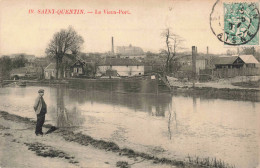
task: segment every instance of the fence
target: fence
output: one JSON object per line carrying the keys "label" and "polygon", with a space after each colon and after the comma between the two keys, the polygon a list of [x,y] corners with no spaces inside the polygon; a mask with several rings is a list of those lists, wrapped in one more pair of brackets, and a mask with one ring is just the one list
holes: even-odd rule
{"label": "fence", "polygon": [[239,76],[259,76],[260,74],[260,68],[239,68],[241,69],[235,68],[231,69],[227,68],[222,68],[224,69],[216,69],[208,70],[210,69],[204,70],[200,70],[200,74],[204,74],[211,75],[214,77],[219,78],[229,78]]}

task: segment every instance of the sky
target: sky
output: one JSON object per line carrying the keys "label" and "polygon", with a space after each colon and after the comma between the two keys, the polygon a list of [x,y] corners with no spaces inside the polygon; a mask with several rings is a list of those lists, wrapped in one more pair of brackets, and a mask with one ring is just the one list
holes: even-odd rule
{"label": "sky", "polygon": [[[161,49],[165,48],[165,39],[160,35],[166,28],[170,27],[172,32],[179,35],[185,40],[182,45],[189,51],[193,45],[197,46],[199,52],[205,53],[208,45],[210,53],[225,53],[227,48],[216,37],[211,31],[209,17],[215,0],[72,0],[0,0],[0,55],[5,55],[19,53],[23,53],[32,54],[40,57],[45,55],[45,51],[54,33],[67,28],[71,25],[84,39],[84,43],[82,47],[82,52],[107,52],[111,50],[111,37],[114,36],[114,46],[128,46],[129,44],[140,47],[145,51],[157,52]],[[83,9],[86,14],[59,14],[38,14],[37,10],[53,9],[56,11],[62,9]],[[114,11],[123,10],[130,12],[130,14],[104,14],[104,10]],[[86,13],[89,12],[95,12],[95,10],[101,11],[103,14]],[[35,10],[34,14],[29,14],[29,9]]]}

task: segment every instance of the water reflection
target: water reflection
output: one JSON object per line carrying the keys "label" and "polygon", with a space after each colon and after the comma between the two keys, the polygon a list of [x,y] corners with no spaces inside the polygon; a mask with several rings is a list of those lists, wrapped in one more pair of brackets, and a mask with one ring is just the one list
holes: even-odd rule
{"label": "water reflection", "polygon": [[168,114],[168,127],[169,139],[172,139],[172,131],[171,127],[175,127],[176,133],[178,133],[178,129],[177,118],[177,113],[173,97],[172,100],[169,104],[168,107],[169,116]]}
{"label": "water reflection", "polygon": [[52,106],[51,107],[52,111],[56,111],[53,113],[52,112],[53,121],[56,121],[56,126],[60,128],[63,127],[74,127],[83,125],[85,121],[85,117],[82,115],[80,110],[78,110],[77,105],[78,104],[73,104],[66,102],[65,101],[65,97],[67,97],[65,88],[60,86],[59,86],[55,88],[56,90],[56,97],[55,95],[56,101],[56,107]]}
{"label": "water reflection", "polygon": [[[78,103],[79,105],[91,102],[91,104],[96,103],[109,104],[109,105],[126,107],[134,110],[135,111],[140,110],[146,112],[154,116],[160,116],[164,117],[171,99],[171,95],[167,94],[158,96],[154,95],[140,94],[138,95],[129,93],[129,94],[118,93],[112,92],[106,92],[91,90],[80,90],[67,88],[67,93],[69,98],[69,104],[73,104]],[[65,92],[66,88],[62,87],[59,89],[63,89],[63,92]]]}
{"label": "water reflection", "polygon": [[[122,107],[126,107],[135,111],[140,111],[147,112],[153,116],[159,116],[164,117],[166,112],[172,108],[167,107],[171,101],[171,95],[166,94],[158,96],[156,95],[149,95],[141,94],[137,96],[136,94],[120,94],[112,92],[89,91],[86,90],[72,89],[66,86],[56,86],[55,90],[51,90],[53,95],[56,90],[56,95],[52,96],[56,98],[56,107],[52,106],[52,111],[56,111],[55,113],[56,115],[52,114],[53,120],[55,120],[58,127],[67,127],[78,126],[83,125],[85,121],[84,116],[82,116],[82,111],[77,107],[89,103],[93,105],[96,103],[106,104],[116,106]],[[176,114],[174,110],[174,115],[176,118]],[[87,110],[89,109],[84,109],[84,111]]]}

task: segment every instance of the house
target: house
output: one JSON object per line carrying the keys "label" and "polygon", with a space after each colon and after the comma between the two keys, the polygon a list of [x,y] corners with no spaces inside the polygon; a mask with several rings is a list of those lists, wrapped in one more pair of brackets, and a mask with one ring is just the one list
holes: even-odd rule
{"label": "house", "polygon": [[225,56],[217,57],[213,60],[216,69],[227,68],[234,68],[251,67],[256,67],[257,63],[258,65],[259,63],[253,55],[235,55],[233,56]]}
{"label": "house", "polygon": [[213,62],[215,66],[216,69],[227,68],[237,68],[241,67],[236,65],[233,63],[237,60],[238,56],[222,56],[214,58]]}
{"label": "house", "polygon": [[45,79],[51,79],[56,78],[56,63],[50,63],[44,70],[44,75]]}
{"label": "house", "polygon": [[[177,61],[180,66],[180,69],[178,70],[185,71],[192,71],[192,55],[179,55],[181,56],[176,56],[176,63]],[[205,57],[198,55],[196,59],[196,73],[199,73],[200,70],[202,70],[206,69],[207,63],[208,65],[208,61]]]}
{"label": "house", "polygon": [[71,65],[71,69],[72,69],[71,75],[72,77],[75,76],[80,76],[85,74],[85,72],[84,68],[86,65],[86,64],[83,60],[79,59],[76,61],[76,62]]}
{"label": "house", "polygon": [[[117,74],[117,76],[129,76],[140,75],[144,75],[144,64],[141,62],[135,59],[114,58],[106,58],[105,61],[98,66],[98,75],[111,74]],[[107,72],[108,71],[110,72]]]}
{"label": "house", "polygon": [[25,77],[27,72],[27,68],[25,67],[20,67],[22,68],[18,68],[11,70],[10,74],[10,78],[12,79],[16,79],[23,78]]}
{"label": "house", "polygon": [[242,61],[243,62],[239,61],[246,67],[256,67],[257,65],[258,64],[259,64],[258,60],[252,55],[239,55],[239,57]]}
{"label": "house", "polygon": [[34,78],[41,77],[42,75],[42,68],[38,67],[27,66],[25,67],[18,68],[11,70],[10,75],[10,77],[15,79],[24,78]]}

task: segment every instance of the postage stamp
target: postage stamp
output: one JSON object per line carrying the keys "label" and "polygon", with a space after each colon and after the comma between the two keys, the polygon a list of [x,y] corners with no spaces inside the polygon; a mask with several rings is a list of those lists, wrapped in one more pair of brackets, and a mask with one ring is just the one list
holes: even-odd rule
{"label": "postage stamp", "polygon": [[254,2],[244,2],[240,3],[225,3],[223,4],[224,8],[224,44],[227,45],[258,45],[259,43],[259,38],[258,34],[259,26],[259,10],[258,3]]}
{"label": "postage stamp", "polygon": [[255,1],[242,1],[238,2],[221,0],[217,0],[213,7],[212,6],[212,11],[210,15],[210,27],[213,33],[218,39],[220,41],[224,43],[224,46],[238,46],[242,45],[244,46],[259,45],[259,3]]}

